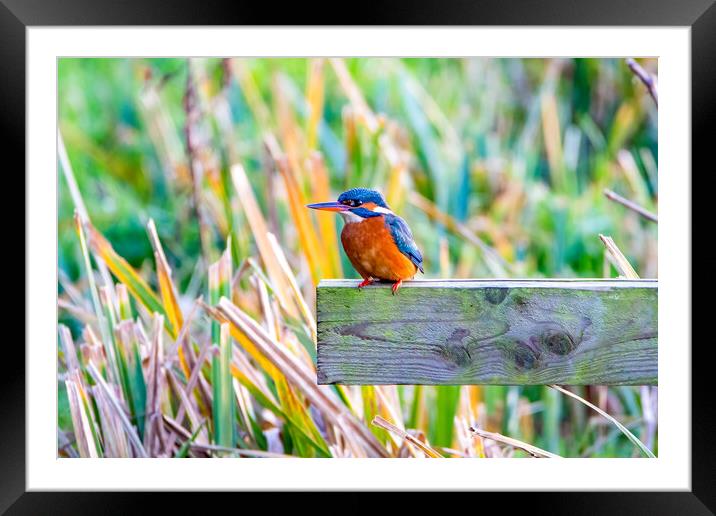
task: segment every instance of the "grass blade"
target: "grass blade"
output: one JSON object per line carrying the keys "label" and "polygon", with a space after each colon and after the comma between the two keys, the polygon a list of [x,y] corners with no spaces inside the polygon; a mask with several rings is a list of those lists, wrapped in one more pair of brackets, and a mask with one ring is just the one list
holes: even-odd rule
{"label": "grass blade", "polygon": [[306,129],[307,139],[307,146],[309,150],[317,149],[318,139],[318,131],[319,123],[323,116],[324,90],[324,81],[323,72],[326,61],[322,58],[315,58],[310,60],[309,65],[309,72],[306,97],[308,110],[307,125]]}
{"label": "grass blade", "polygon": [[554,93],[548,92],[541,97],[542,130],[545,148],[549,165],[550,177],[553,186],[556,192],[566,193],[566,170],[565,170],[559,118],[558,113],[557,102]]}
{"label": "grass blade", "polygon": [[101,341],[105,351],[106,359],[111,374],[110,379],[114,382],[118,382],[120,377],[116,358],[112,343],[111,327],[105,316],[100,301],[98,289],[94,281],[94,273],[92,269],[87,244],[85,233],[85,229],[80,216],[76,211],[74,219],[75,226],[80,242],[84,265],[88,280],[93,305],[97,319],[97,323],[102,337]]}
{"label": "grass blade", "polygon": [[627,259],[616,245],[611,237],[600,234],[599,237],[605,246],[613,263],[617,269],[620,275],[628,279],[639,279],[638,275]]}
{"label": "grass blade", "polygon": [[80,366],[76,349],[71,333],[68,327],[59,323],[58,328],[60,338],[60,342],[63,350],[68,373],[72,373],[75,371],[80,369]]}
{"label": "grass blade", "polygon": [[117,296],[120,320],[129,320],[133,319],[133,315],[130,302],[129,297],[128,291],[126,285],[119,283],[115,288]]}
{"label": "grass blade", "polygon": [[272,159],[281,175],[288,197],[290,213],[299,236],[300,247],[308,263],[315,284],[325,275],[331,277],[333,272],[324,252],[320,252],[322,248],[310,218],[309,210],[305,207],[307,203],[295,176],[294,168],[279,147],[278,143],[272,135],[268,135],[266,139],[266,146]]}
{"label": "grass blade", "polygon": [[652,458],[656,458],[656,456],[631,432],[623,425],[609,414],[577,395],[557,385],[550,385],[550,387],[560,392],[577,400],[594,410],[614,424],[634,445],[638,447],[645,456]]}
{"label": "grass blade", "polygon": [[133,457],[130,444],[119,420],[111,406],[111,403],[102,390],[94,386],[92,390],[94,401],[97,408],[100,424],[102,431],[102,439],[104,443],[104,450],[103,457],[109,457],[119,458],[126,457]]}
{"label": "grass blade", "polygon": [[94,438],[96,431],[91,428],[92,423],[87,413],[78,376],[74,374],[74,378],[65,380],[65,385],[67,390],[71,416],[73,424],[75,436],[80,456],[86,458],[96,458],[100,456],[99,447]]}
{"label": "grass blade", "polygon": [[232,303],[224,297],[219,303],[217,315],[229,322],[253,344],[254,350],[258,352],[276,368],[291,383],[306,396],[310,403],[316,406],[329,421],[341,430],[346,440],[353,441],[357,451],[368,456],[387,456],[387,452],[377,441],[371,432],[364,426],[341,404],[330,395],[330,390],[320,388],[315,382],[315,373],[307,371],[305,364],[300,363],[277,343],[271,340],[264,330]]}
{"label": "grass blade", "polygon": [[[86,225],[89,237],[89,245],[93,252],[103,260],[117,279],[125,284],[134,297],[151,313],[156,312],[166,317],[167,315],[161,302],[146,282],[131,266],[125,259],[118,255],[109,242],[88,222]],[[176,338],[177,330],[167,318],[165,324],[172,338]]]}
{"label": "grass blade", "polygon": [[120,402],[113,393],[111,388],[101,376],[93,363],[89,363],[88,372],[99,387],[107,397],[114,412],[118,417],[130,441],[139,457],[149,457],[138,435],[136,429],[132,425],[126,415],[125,410]]}
{"label": "grass blade", "polygon": [[145,426],[145,416],[147,404],[147,389],[143,375],[142,360],[135,332],[135,325],[132,321],[126,320],[117,325],[115,330],[120,367],[123,379],[123,393],[131,412],[132,421],[137,425],[140,436],[144,436]]}
{"label": "grass blade", "polygon": [[292,272],[280,245],[273,234],[270,233],[266,235],[280,267],[292,291],[295,301],[299,308],[314,343],[315,345],[317,339],[316,328],[316,321],[305,300],[302,295],[295,277]]}
{"label": "grass blade", "polygon": [[644,218],[653,222],[658,222],[657,215],[649,211],[638,204],[623,197],[609,189],[604,189],[603,194],[609,199],[620,204],[644,217]]}
{"label": "grass blade", "polygon": [[[235,413],[232,391],[232,380],[230,371],[231,351],[231,343],[228,325],[212,320],[211,328],[212,332],[212,346],[216,346],[217,351],[212,356],[212,369],[214,442],[218,445],[228,447],[235,447],[234,427]],[[210,265],[209,270],[209,300],[212,305],[216,305],[222,297],[231,297],[231,287],[232,269],[230,249],[230,242],[218,262]]]}
{"label": "grass blade", "polygon": [[[57,135],[57,144],[60,163],[65,176],[76,211],[79,215],[79,221],[90,221],[89,215],[80,192],[71,166],[60,130],[58,128]],[[105,284],[110,284],[110,277],[105,264],[100,262],[98,265],[99,270]]]}
{"label": "grass blade", "polygon": [[561,458],[561,456],[547,451],[515,439],[494,432],[490,432],[474,427],[470,427],[469,430],[475,435],[486,439],[490,439],[494,441],[499,442],[524,451],[536,458]]}
{"label": "grass blade", "polygon": [[157,274],[161,297],[165,312],[171,323],[172,327],[177,329],[182,327],[183,323],[183,317],[179,306],[177,293],[172,280],[172,272],[169,266],[158,236],[154,221],[150,219],[147,227],[155,258]]}
{"label": "grass blade", "polygon": [[[315,215],[318,222],[318,231],[320,238],[321,249],[325,255],[330,268],[322,278],[327,278],[330,270],[331,277],[339,278],[343,276],[340,255],[340,248],[337,235],[335,214],[317,211]],[[313,189],[312,202],[322,202],[331,199],[329,177],[321,153],[315,152],[309,156],[308,163],[308,169]]]}
{"label": "grass blade", "polygon": [[149,367],[146,391],[144,427],[146,431],[144,438],[144,444],[151,456],[158,456],[160,451],[164,448],[163,444],[164,440],[161,408],[163,365],[164,361],[162,339],[163,316],[155,314],[153,322]]}
{"label": "grass blade", "polygon": [[436,398],[436,414],[434,430],[431,440],[435,445],[446,447],[450,447],[452,445],[455,420],[460,394],[460,386],[442,385],[440,386],[435,386]]}
{"label": "grass blade", "polygon": [[259,208],[255,195],[242,166],[237,164],[231,167],[231,174],[236,194],[242,206],[251,229],[264,266],[275,290],[274,292],[282,306],[293,318],[298,318],[298,312],[294,304],[290,302],[290,298],[288,294],[290,287],[284,279],[278,261],[273,253],[267,236],[269,232],[267,223]]}
{"label": "grass blade", "polygon": [[380,416],[376,416],[372,421],[372,424],[380,428],[387,430],[392,433],[397,435],[407,441],[419,448],[428,458],[443,458],[443,456],[431,447],[413,436],[404,430],[401,429]]}

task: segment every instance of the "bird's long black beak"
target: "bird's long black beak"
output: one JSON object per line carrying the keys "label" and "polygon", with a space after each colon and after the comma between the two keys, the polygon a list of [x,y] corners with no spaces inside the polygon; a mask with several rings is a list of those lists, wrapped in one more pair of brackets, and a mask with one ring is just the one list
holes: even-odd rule
{"label": "bird's long black beak", "polygon": [[350,208],[349,206],[342,204],[338,202],[333,201],[331,202],[327,202],[311,204],[307,205],[308,208],[320,210],[339,212],[349,210]]}

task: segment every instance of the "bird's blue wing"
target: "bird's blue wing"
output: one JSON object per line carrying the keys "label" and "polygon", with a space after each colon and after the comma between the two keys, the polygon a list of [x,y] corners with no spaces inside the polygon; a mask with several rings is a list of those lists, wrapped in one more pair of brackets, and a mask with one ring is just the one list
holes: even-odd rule
{"label": "bird's blue wing", "polygon": [[412,233],[406,222],[398,216],[393,214],[388,214],[384,216],[386,224],[391,233],[393,239],[399,250],[411,260],[422,273],[423,271],[423,257],[415,242],[414,242]]}

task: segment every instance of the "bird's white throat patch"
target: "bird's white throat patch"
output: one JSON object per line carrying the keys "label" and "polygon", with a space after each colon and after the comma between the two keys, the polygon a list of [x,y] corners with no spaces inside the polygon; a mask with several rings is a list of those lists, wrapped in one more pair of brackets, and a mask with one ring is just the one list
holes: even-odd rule
{"label": "bird's white throat patch", "polygon": [[[363,222],[366,219],[350,211],[344,211],[339,213],[343,218],[346,224]],[[394,214],[390,209],[378,206],[376,206],[372,211],[376,213],[387,214]]]}
{"label": "bird's white throat patch", "polygon": [[344,212],[340,212],[340,214],[343,218],[346,224],[362,222],[364,219],[358,215],[353,213],[349,211],[342,211]]}

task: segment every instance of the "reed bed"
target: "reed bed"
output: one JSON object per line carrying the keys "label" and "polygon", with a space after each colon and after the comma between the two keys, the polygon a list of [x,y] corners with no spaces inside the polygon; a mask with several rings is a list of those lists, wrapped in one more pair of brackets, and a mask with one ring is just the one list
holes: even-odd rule
{"label": "reed bed", "polygon": [[657,277],[656,60],[584,59],[60,59],[59,67],[58,455],[62,457],[619,457],[654,456],[658,448],[656,387],[467,386],[317,386],[315,288],[321,278],[357,277],[339,245],[340,222],[330,214],[308,212],[304,204],[332,199],[348,187],[367,186],[382,190],[392,208],[407,219],[426,258],[426,277]]}

